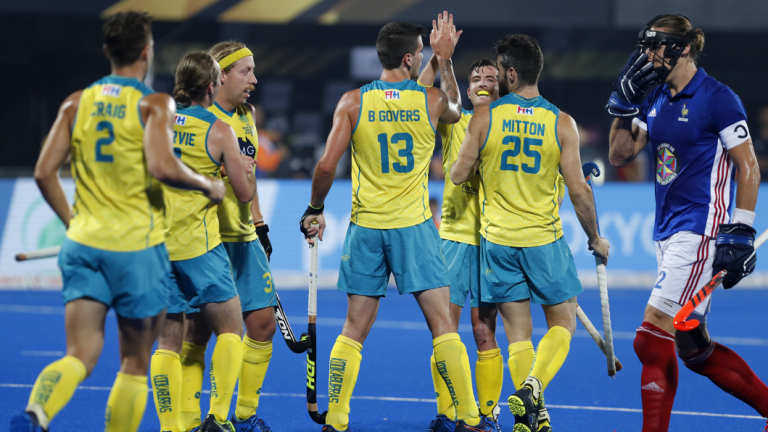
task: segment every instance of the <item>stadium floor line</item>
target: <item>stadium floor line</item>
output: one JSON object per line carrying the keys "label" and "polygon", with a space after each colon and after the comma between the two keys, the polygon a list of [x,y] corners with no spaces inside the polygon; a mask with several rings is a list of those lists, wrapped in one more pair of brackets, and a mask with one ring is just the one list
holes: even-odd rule
{"label": "stadium floor line", "polygon": [[[48,315],[64,315],[64,306],[40,306],[13,304],[0,304],[0,312]],[[374,328],[385,329],[410,330],[419,330],[428,331],[425,321],[392,320],[379,319],[374,324]],[[727,345],[740,346],[768,346],[768,338],[756,338],[725,336],[713,335],[712,338]],[[341,328],[344,322],[344,318],[322,317],[318,318],[318,326]],[[635,331],[618,331],[614,329],[613,336],[615,340],[634,340]],[[306,316],[288,315],[288,319],[294,328],[298,324],[306,324],[307,320]],[[587,332],[578,328],[574,337],[592,338]],[[532,334],[540,336],[546,334],[547,328],[534,328]],[[472,329],[470,324],[462,323],[458,330],[469,333]]]}
{"label": "stadium floor line", "polygon": [[[581,405],[547,404],[548,408],[571,410],[578,410],[601,411],[634,413],[639,414],[643,411],[638,408],[608,407]],[[435,399],[425,398],[386,396],[377,396],[357,395],[351,399],[410,403],[435,403]],[[764,418],[756,415],[749,415],[725,413],[719,413],[673,410],[672,415],[697,416],[705,416],[723,418],[732,418],[754,420],[765,420]],[[263,397],[279,397],[302,398],[307,396],[303,393],[283,393],[265,392],[260,394]],[[110,391],[110,387],[104,386],[79,386],[77,390],[101,391],[106,392]],[[0,388],[31,388],[33,384],[0,383]],[[318,399],[326,399],[328,395],[318,394]],[[500,402],[499,405],[506,406],[507,402]],[[203,390],[203,394],[208,394],[210,390]]]}

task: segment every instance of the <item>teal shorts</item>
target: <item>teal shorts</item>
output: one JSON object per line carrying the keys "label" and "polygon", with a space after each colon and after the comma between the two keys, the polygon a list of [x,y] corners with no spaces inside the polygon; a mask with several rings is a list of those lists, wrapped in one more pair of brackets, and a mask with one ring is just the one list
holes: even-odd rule
{"label": "teal shorts", "polygon": [[276,306],[277,302],[271,272],[266,254],[259,240],[254,240],[249,242],[227,242],[223,243],[231,263],[232,272],[240,299],[243,312],[251,311]]}
{"label": "teal shorts", "polygon": [[582,289],[575,267],[572,255],[565,239],[561,238],[550,244],[534,247],[511,247],[499,245],[481,238],[481,302],[500,303],[529,299],[533,303],[549,305],[561,303],[581,293]]}
{"label": "teal shorts", "polygon": [[231,272],[229,260],[222,244],[218,246],[199,257],[171,262],[172,273],[176,283],[176,289],[172,291],[170,304],[168,308],[168,313],[190,313],[197,312],[200,306],[209,303],[218,303],[226,301],[238,295],[237,294]]}
{"label": "teal shorts", "polygon": [[164,244],[137,251],[125,252],[109,251],[90,247],[65,238],[58,256],[58,264],[62,274],[63,283],[62,294],[66,303],[81,298],[90,298],[115,309],[117,315],[125,318],[138,319],[156,316],[168,307],[168,297],[172,286],[170,265],[167,252]]}
{"label": "teal shorts", "polygon": [[390,275],[394,273],[394,278],[400,294],[417,292],[441,287],[448,286],[445,261],[441,252],[438,233],[432,221],[428,220],[423,223],[409,227],[393,229],[373,229],[363,227],[350,223],[345,238],[342,255],[338,283],[339,290],[351,294],[379,297],[385,295]]}
{"label": "teal shorts", "polygon": [[462,307],[466,304],[467,295],[469,297],[470,307],[474,308],[479,307],[480,301],[480,248],[477,246],[445,239],[442,239],[441,244],[442,252],[445,258],[450,284],[450,302]]}

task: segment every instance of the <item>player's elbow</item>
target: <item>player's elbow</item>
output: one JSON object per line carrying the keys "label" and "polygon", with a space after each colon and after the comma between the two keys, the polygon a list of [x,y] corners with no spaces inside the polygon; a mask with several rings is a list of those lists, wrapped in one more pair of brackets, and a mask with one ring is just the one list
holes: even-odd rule
{"label": "player's elbow", "polygon": [[167,183],[171,182],[175,179],[174,172],[174,164],[175,160],[170,160],[169,163],[164,163],[158,158],[147,157],[147,170],[150,175],[162,183]]}
{"label": "player's elbow", "polygon": [[452,182],[456,185],[458,185],[464,182],[468,179],[468,175],[461,170],[457,169],[456,165],[453,166],[450,172],[450,178]]}
{"label": "player's elbow", "polygon": [[314,176],[323,178],[327,177],[331,177],[335,176],[336,164],[331,161],[324,158],[321,158],[318,162],[315,168]]}
{"label": "player's elbow", "polygon": [[38,163],[35,167],[33,176],[37,184],[44,183],[57,175],[58,172]]}
{"label": "player's elbow", "polygon": [[233,183],[232,187],[235,197],[240,201],[244,203],[250,202],[254,197],[256,191],[255,182],[251,181],[237,187]]}

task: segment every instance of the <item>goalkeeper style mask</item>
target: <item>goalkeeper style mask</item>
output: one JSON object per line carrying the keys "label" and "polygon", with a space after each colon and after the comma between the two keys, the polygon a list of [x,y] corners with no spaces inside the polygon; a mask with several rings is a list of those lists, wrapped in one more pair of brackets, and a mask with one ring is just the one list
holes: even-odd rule
{"label": "goalkeeper style mask", "polygon": [[687,35],[674,34],[651,29],[650,24],[639,33],[637,42],[639,47],[644,50],[649,50],[653,53],[663,45],[665,48],[661,66],[653,68],[662,80],[665,80],[672,68],[674,68],[678,60],[685,48],[691,41]]}

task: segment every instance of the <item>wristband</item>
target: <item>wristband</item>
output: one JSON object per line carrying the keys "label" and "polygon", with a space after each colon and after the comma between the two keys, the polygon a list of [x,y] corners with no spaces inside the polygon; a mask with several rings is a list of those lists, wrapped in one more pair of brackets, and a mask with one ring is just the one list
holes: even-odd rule
{"label": "wristband", "polygon": [[738,208],[735,208],[731,219],[731,223],[734,224],[739,223],[747,225],[751,227],[753,225],[755,217],[755,213],[756,212]]}

